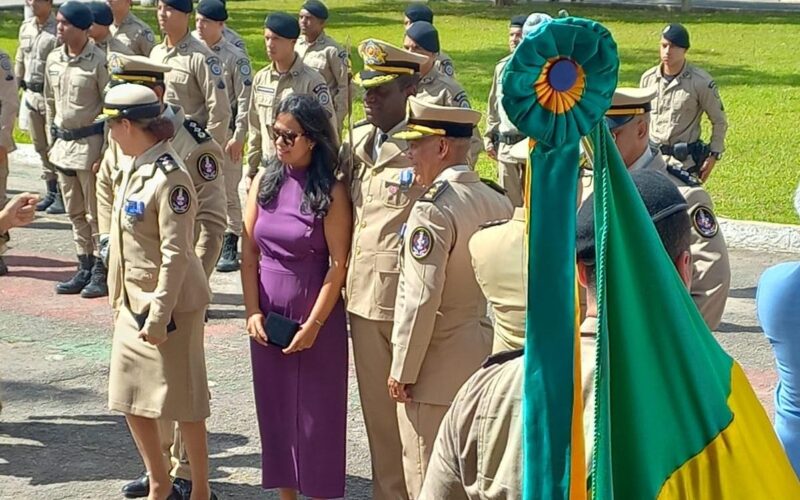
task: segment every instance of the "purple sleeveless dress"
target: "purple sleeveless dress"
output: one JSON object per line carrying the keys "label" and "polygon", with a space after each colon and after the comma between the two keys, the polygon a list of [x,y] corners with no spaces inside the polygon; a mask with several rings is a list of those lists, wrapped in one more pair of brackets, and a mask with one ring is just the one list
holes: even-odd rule
{"label": "purple sleeveless dress", "polygon": [[[262,488],[292,488],[309,497],[339,498],[344,496],[345,476],[348,346],[344,306],[340,298],[311,349],[288,355],[283,354],[280,348],[270,345],[264,347],[251,340],[251,356],[255,400],[262,447]],[[265,316],[271,310],[301,323],[309,316],[329,267],[329,254],[324,233],[323,220],[301,211],[306,172],[286,168],[284,181],[277,195],[266,208],[259,206],[253,235],[260,249],[260,307]]]}

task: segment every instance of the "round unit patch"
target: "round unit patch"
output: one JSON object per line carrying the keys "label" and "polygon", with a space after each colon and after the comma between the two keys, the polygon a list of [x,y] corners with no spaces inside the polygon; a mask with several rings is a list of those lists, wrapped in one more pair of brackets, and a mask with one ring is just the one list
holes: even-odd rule
{"label": "round unit patch", "polygon": [[718,233],[719,227],[715,217],[713,211],[707,207],[703,206],[699,206],[692,212],[692,221],[694,226],[698,233],[707,238],[712,238]]}
{"label": "round unit patch", "polygon": [[429,255],[433,245],[433,238],[431,233],[427,228],[417,227],[412,233],[410,237],[410,253],[415,259],[420,260]]}
{"label": "round unit patch", "polygon": [[191,200],[188,189],[182,185],[178,185],[171,189],[169,196],[169,200],[170,206],[174,213],[179,214],[185,214],[189,209]]}
{"label": "round unit patch", "polygon": [[197,167],[198,167],[198,171],[202,178],[208,181],[212,181],[216,179],[218,175],[218,166],[216,158],[211,154],[207,153],[199,156]]}

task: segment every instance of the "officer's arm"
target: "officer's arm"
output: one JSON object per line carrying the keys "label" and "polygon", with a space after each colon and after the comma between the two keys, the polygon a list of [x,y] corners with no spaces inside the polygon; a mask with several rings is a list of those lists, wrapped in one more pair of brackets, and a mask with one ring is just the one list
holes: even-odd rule
{"label": "officer's arm", "polygon": [[114,192],[113,183],[113,167],[117,165],[119,160],[116,156],[116,146],[109,137],[110,143],[103,156],[96,177],[97,218],[99,235],[109,234]]}
{"label": "officer's arm", "polygon": [[[247,159],[248,171],[247,175],[251,177],[255,176],[261,163],[262,155],[262,142],[261,127],[257,103],[256,105],[255,95],[252,94],[248,108],[248,124]],[[254,86],[257,90],[257,86],[254,83]]]}
{"label": "officer's arm", "polygon": [[500,122],[499,109],[500,102],[499,104],[497,93],[498,78],[500,77],[497,70],[495,70],[490,89],[487,106],[486,119],[486,129],[483,136],[485,149],[494,148],[494,137],[498,132]]}
{"label": "officer's arm", "polygon": [[[110,80],[110,76],[106,60],[105,58],[97,70],[97,87],[98,95],[102,101],[106,88]],[[101,160],[108,146],[108,141],[109,137],[108,132],[108,127],[106,127],[103,135],[104,141],[98,161]]]}
{"label": "officer's arm", "polygon": [[18,79],[17,84],[19,85],[22,80],[24,79],[25,71],[24,57],[21,43],[19,44],[16,51],[15,56],[15,65],[14,70],[15,74]]}
{"label": "officer's arm", "polygon": [[433,202],[418,201],[412,210],[404,236],[403,259],[398,296],[395,305],[395,316],[392,336],[393,350],[391,377],[403,384],[415,384],[433,333],[437,312],[441,303],[446,267],[455,236],[455,226]]}
{"label": "officer's arm", "polygon": [[699,95],[700,105],[707,115],[712,125],[711,137],[709,147],[712,152],[720,152],[724,151],[724,142],[728,126],[727,119],[723,104],[717,87],[715,81],[706,83],[702,83],[703,87],[699,89]]}
{"label": "officer's arm", "polygon": [[[52,146],[54,139],[52,136],[50,127],[54,124],[54,118],[56,114],[55,105],[55,98],[53,89],[50,81],[49,60],[49,56],[45,66],[43,93],[45,100],[45,128],[48,144]],[[54,78],[58,78],[57,74]]]}
{"label": "officer's arm", "polygon": [[[170,321],[174,308],[180,295],[187,292],[182,288],[189,262],[188,257],[194,250],[194,222],[198,203],[194,187],[188,173],[178,168],[166,174],[167,180],[157,189],[159,235],[160,239],[161,264],[158,273],[158,281],[151,300],[149,313],[144,328],[146,334],[158,339],[165,338],[167,325]],[[177,213],[171,200],[174,190],[181,189],[189,196],[188,209],[182,213]]]}
{"label": "officer's arm", "polygon": [[146,57],[149,57],[149,55],[155,45],[155,39],[153,31],[148,27],[147,28],[143,28],[138,37],[137,36],[138,46],[137,53],[141,54]]}
{"label": "officer's arm", "polygon": [[[692,298],[703,316],[710,329],[715,329],[719,324],[723,314],[730,286],[731,274],[727,248],[725,240],[718,226],[718,221],[713,211],[713,203],[707,192],[698,188],[685,193],[692,223],[691,238],[691,249],[693,272],[691,291]],[[713,235],[697,222],[698,214],[704,209],[710,214],[713,225]]]}
{"label": "officer's arm", "polygon": [[337,122],[341,122],[347,113],[349,107],[348,98],[349,73],[348,54],[344,49],[339,50],[335,47],[331,47],[328,56],[329,64],[336,81],[336,88],[330,89],[333,94],[334,104],[335,111],[337,115]]}
{"label": "officer's arm", "polygon": [[336,136],[337,144],[339,140],[338,133],[338,120],[329,89],[317,72],[313,73],[319,77],[311,82],[311,94],[315,96],[327,113],[333,132]]}
{"label": "officer's arm", "polygon": [[[19,100],[17,90],[17,85],[13,71],[11,69],[0,71],[0,106],[0,147],[10,148],[13,142],[13,131],[15,119],[19,110]],[[0,54],[0,61],[5,60],[10,68],[10,57],[5,54]],[[0,161],[4,160],[0,157]]]}
{"label": "officer's arm", "polygon": [[[227,133],[231,117],[231,109],[230,102],[225,89],[220,89],[218,85],[222,78],[215,75],[211,72],[211,65],[204,56],[200,55],[192,58],[195,69],[194,73],[197,79],[198,87],[205,93],[205,102],[208,109],[208,122],[205,127],[218,144],[225,145]],[[216,63],[221,66],[221,62],[218,57],[214,56]]]}
{"label": "officer's arm", "polygon": [[237,114],[235,118],[235,128],[233,134],[233,138],[236,142],[243,143],[246,138],[248,126],[248,110],[251,97],[252,81],[251,67],[249,59],[242,53],[242,57],[237,60],[236,66],[233,70],[233,78],[235,95],[237,96]]}

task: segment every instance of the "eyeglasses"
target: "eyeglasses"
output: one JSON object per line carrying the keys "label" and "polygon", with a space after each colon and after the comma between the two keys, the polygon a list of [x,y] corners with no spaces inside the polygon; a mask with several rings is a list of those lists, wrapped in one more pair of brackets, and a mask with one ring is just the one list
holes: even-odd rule
{"label": "eyeglasses", "polygon": [[277,143],[278,139],[282,139],[285,144],[293,148],[296,140],[300,137],[306,135],[302,132],[296,132],[289,130],[278,130],[272,127],[270,134],[272,140]]}

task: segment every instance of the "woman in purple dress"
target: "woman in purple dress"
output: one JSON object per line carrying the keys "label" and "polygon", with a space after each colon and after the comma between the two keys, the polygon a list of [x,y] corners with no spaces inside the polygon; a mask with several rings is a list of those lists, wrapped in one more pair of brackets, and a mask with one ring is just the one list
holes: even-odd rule
{"label": "woman in purple dress", "polygon": [[[277,155],[254,179],[246,205],[242,251],[242,280],[248,331],[251,338],[251,357],[256,408],[262,445],[262,488],[278,488],[282,500],[295,499],[298,492],[311,498],[339,498],[344,497],[348,355],[346,323],[341,291],[346,278],[346,265],[351,236],[351,207],[345,187],[335,179],[337,148],[335,136],[325,111],[313,96],[291,95],[280,103],[273,131]],[[288,347],[282,349],[269,342],[271,333],[263,324],[271,311],[299,323],[299,329]]]}

